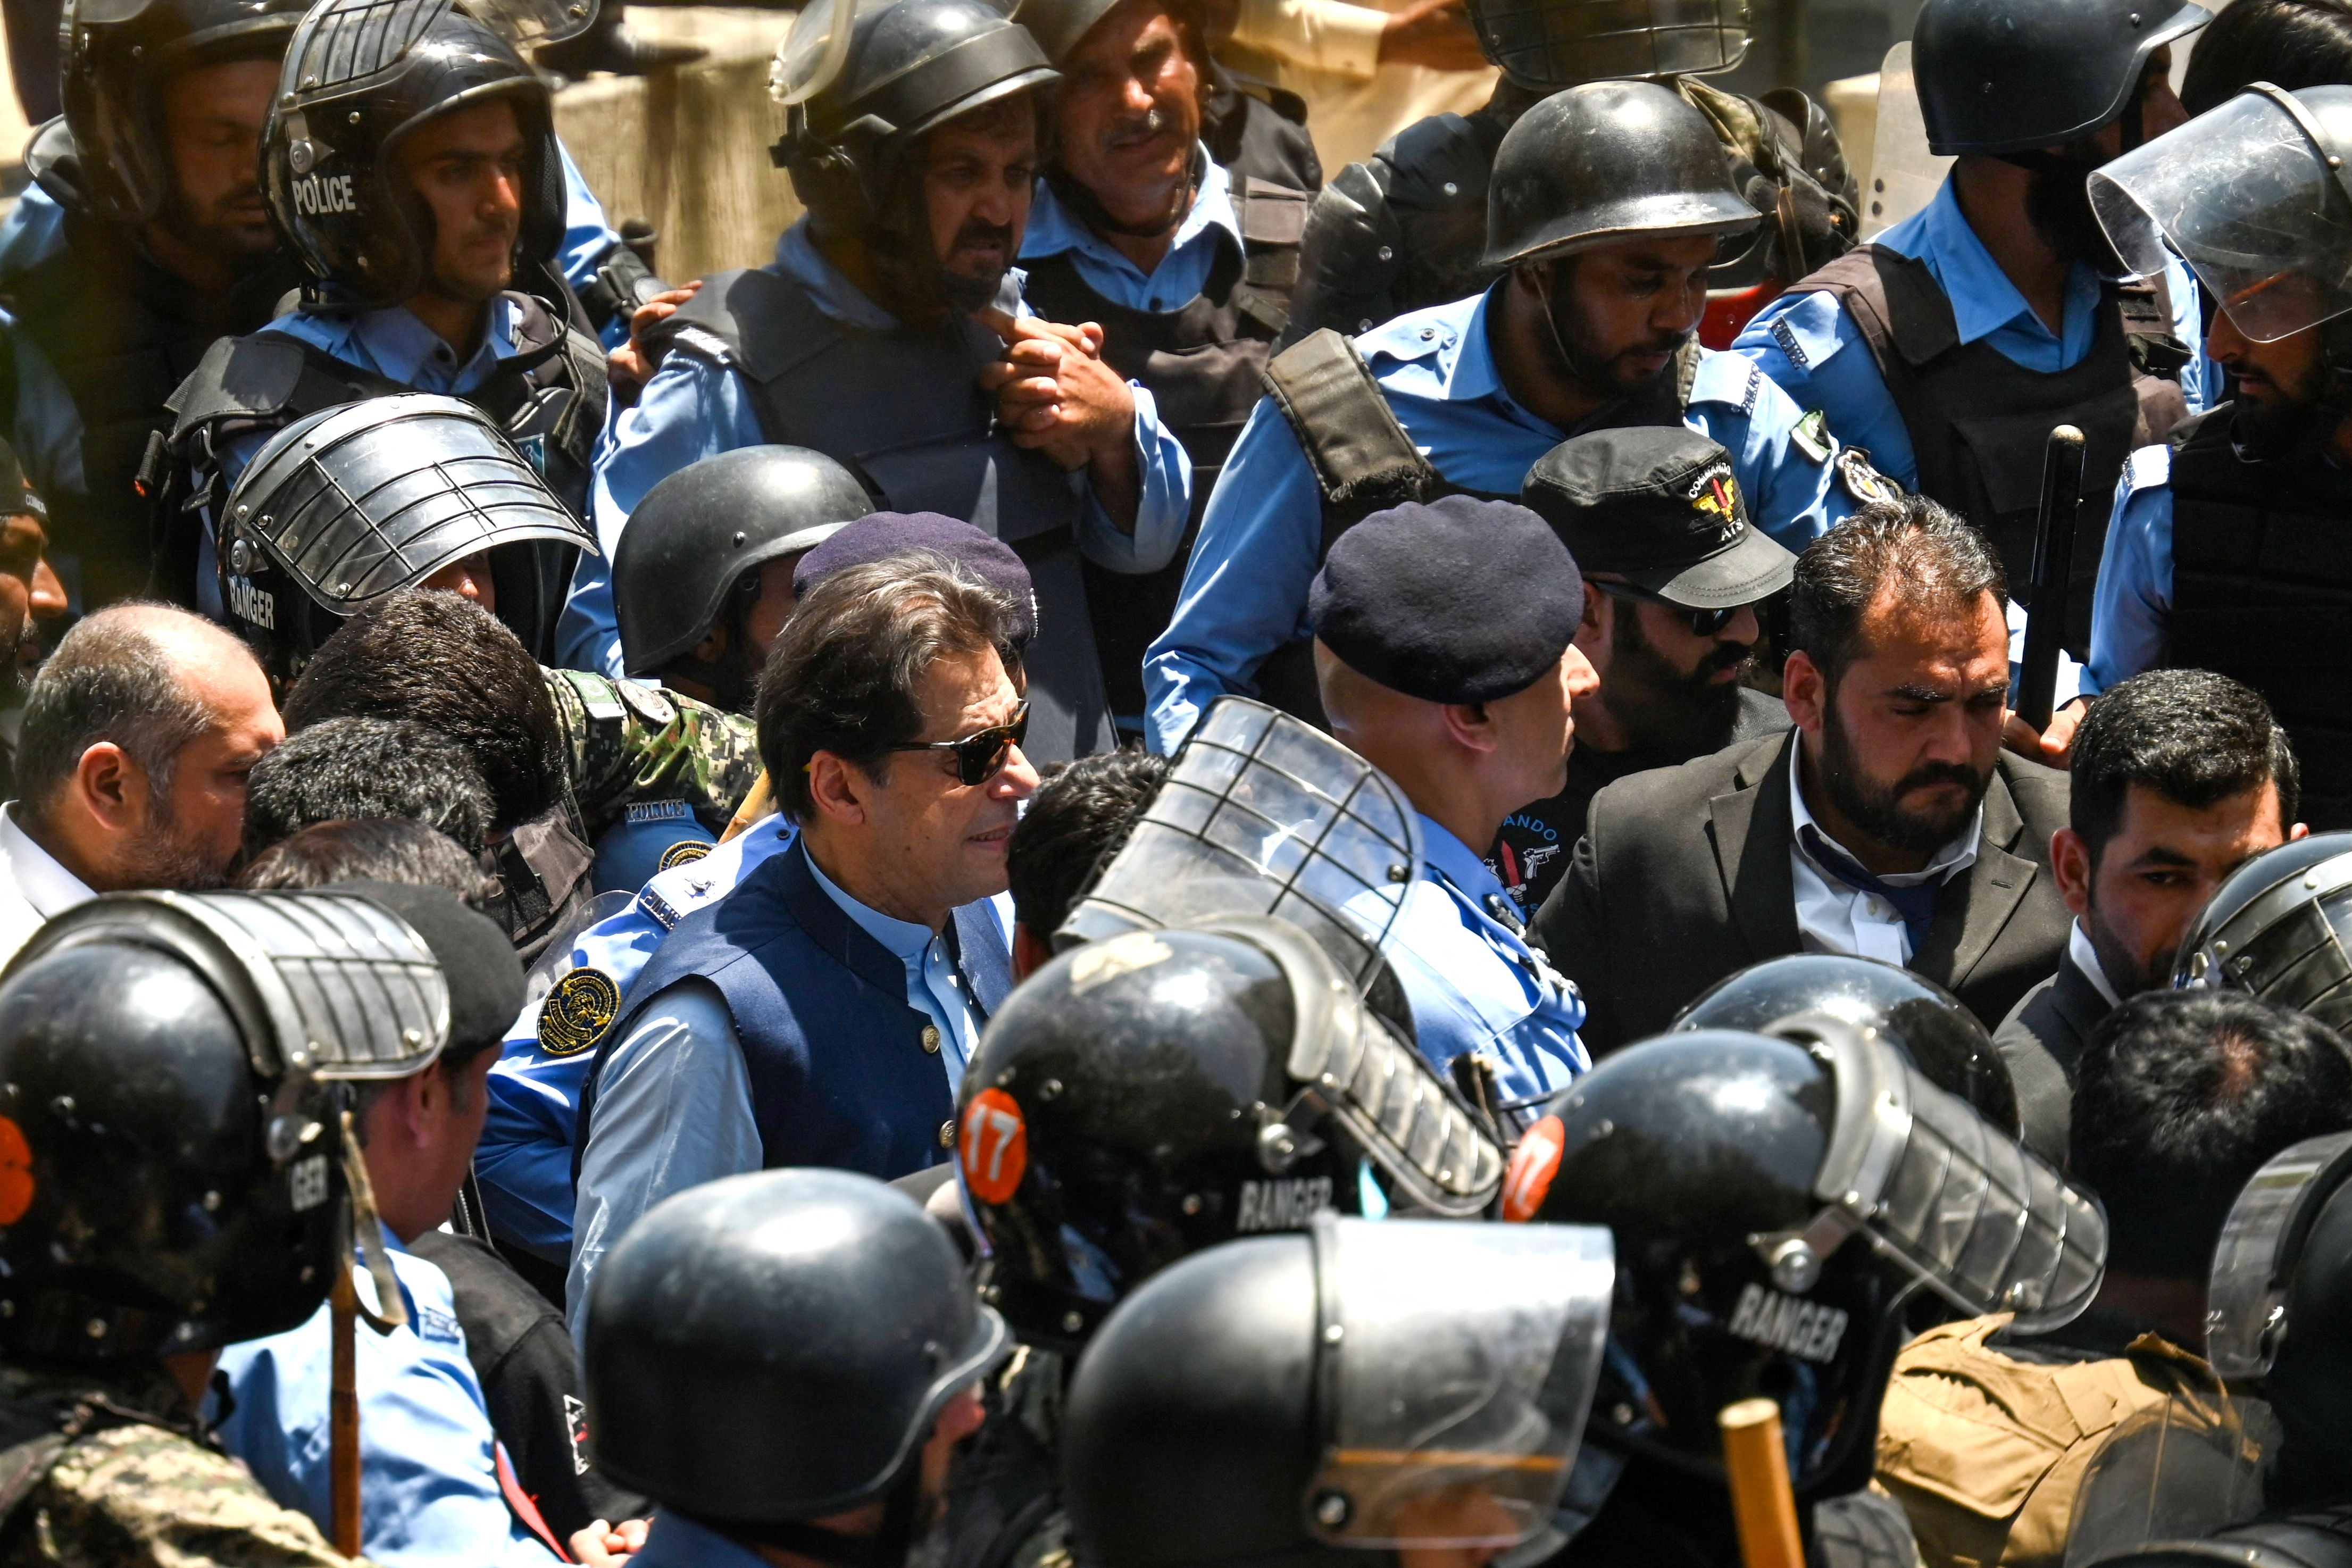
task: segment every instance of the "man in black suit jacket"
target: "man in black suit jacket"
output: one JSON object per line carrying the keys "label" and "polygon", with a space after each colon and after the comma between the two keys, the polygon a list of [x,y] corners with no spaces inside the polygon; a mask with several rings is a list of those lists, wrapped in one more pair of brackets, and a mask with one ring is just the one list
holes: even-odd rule
{"label": "man in black suit jacket", "polygon": [[2261,695],[2236,681],[2203,670],[2163,669],[2125,680],[2093,702],[2073,741],[2070,825],[2053,837],[2050,860],[2059,893],[2075,918],[2056,973],[2028,993],[1993,1036],[2012,1076],[2028,1145],[2055,1160],[2066,1153],[2075,1067],[2095,1029],[2117,1005],[2135,994],[2165,985],[2182,935],[2220,883],[2243,860],[2307,831],[2294,821],[2299,801],[2299,769],[2294,750]]}
{"label": "man in black suit jacket", "polygon": [[1807,548],[1795,571],[1783,693],[1795,728],[1683,764],[1617,781],[1596,796],[1569,877],[1538,911],[1533,937],[1583,992],[1589,1011],[1581,1036],[1595,1056],[1663,1030],[1685,1005],[1720,978],[1760,960],[1807,951],[1845,952],[1902,963],[1952,991],[1982,1019],[1998,1020],[2059,962],[2069,918],[2047,868],[2051,835],[2066,823],[2065,775],[2000,752],[2009,677],[2005,584],[1998,559],[1974,531],[1931,501],[1906,496],[1869,506]]}

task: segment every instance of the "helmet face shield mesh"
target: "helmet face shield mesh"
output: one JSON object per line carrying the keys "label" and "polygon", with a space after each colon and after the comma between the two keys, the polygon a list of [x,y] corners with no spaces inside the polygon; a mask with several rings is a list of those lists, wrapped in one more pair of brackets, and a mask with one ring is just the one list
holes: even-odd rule
{"label": "helmet face shield mesh", "polygon": [[2216,891],[2184,938],[2171,977],[2175,989],[2231,988],[2309,1015],[2334,1028],[2352,1025],[2352,957],[2347,957],[2347,942],[2352,942],[2352,834],[2330,833],[2278,847],[2242,866]]}
{"label": "helmet face shield mesh", "polygon": [[1745,58],[1750,44],[1747,5],[1740,0],[1474,0],[1468,10],[1484,51],[1512,80],[1525,87],[1554,90],[1591,80],[1712,74],[1734,69]]}
{"label": "helmet face shield mesh", "polygon": [[2263,85],[2107,163],[2089,177],[2092,208],[2130,271],[2144,276],[2161,270],[2178,252],[2241,332],[2254,342],[2273,342],[2352,310],[2352,202],[2307,112],[2293,96]]}
{"label": "helmet face shield mesh", "polygon": [[2206,1354],[2217,1376],[2235,1382],[2260,1379],[2270,1373],[2289,1325],[2287,1300],[2302,1236],[2326,1199],[2352,1172],[2352,1132],[2310,1139],[2278,1153],[2263,1166],[2236,1198],[2215,1252],[2209,1280]]}
{"label": "helmet face shield mesh", "polygon": [[1268,914],[1287,921],[1311,935],[1360,992],[1372,981],[1423,856],[1418,816],[1401,790],[1370,764],[1328,736],[1265,704],[1226,696],[1213,704],[1174,758],[1165,782],[1132,834],[1062,929],[1064,938],[1089,942],[1131,930],[1196,924],[1227,914]]}
{"label": "helmet face shield mesh", "polygon": [[1860,1231],[1875,1249],[1970,1316],[2010,1310],[2021,1331],[2045,1331],[2069,1322],[2088,1306],[2104,1276],[2108,1227],[2096,1199],[1988,1122],[1966,1102],[1933,1084],[1894,1047],[1824,1019],[1820,1037],[1831,1053],[1837,1094],[1836,1122],[1814,1189],[1848,1228]]}
{"label": "helmet face shield mesh", "polygon": [[346,616],[376,598],[423,581],[446,565],[504,544],[548,540],[595,552],[595,540],[482,414],[457,399],[415,393],[345,405],[299,421],[274,437],[241,474],[225,507],[232,531],[254,542],[314,603]]}
{"label": "helmet face shield mesh", "polygon": [[1323,1462],[1307,1497],[1307,1526],[1323,1542],[1355,1548],[1510,1546],[1545,1528],[1566,1484],[1598,1382],[1614,1280],[1613,1240],[1606,1227],[1463,1226],[1444,1222],[1347,1220],[1325,1214],[1314,1226],[1318,1276],[1319,1407],[1327,1414]]}

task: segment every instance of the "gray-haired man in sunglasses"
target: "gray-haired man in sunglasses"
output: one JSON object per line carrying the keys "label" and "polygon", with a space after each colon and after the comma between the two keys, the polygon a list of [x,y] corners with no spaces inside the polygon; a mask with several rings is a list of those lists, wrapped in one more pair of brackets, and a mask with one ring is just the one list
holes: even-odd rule
{"label": "gray-haired man in sunglasses", "polygon": [[1566,872],[1594,794],[1630,773],[1676,764],[1787,727],[1781,702],[1745,684],[1761,634],[1757,604],[1789,585],[1796,557],[1752,525],[1727,451],[1706,437],[1675,425],[1605,429],[1562,443],[1534,465],[1522,489],[1525,503],[1552,524],[1584,574],[1583,617],[1574,641],[1599,677],[1599,688],[1574,704],[1576,744],[1560,793],[1517,810],[1505,822],[1488,860],[1526,916],[1531,916]]}

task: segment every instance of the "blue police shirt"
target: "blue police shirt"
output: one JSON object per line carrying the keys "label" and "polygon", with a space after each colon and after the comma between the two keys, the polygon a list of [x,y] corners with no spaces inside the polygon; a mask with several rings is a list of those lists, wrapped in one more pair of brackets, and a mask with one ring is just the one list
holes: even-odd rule
{"label": "blue police shirt", "polygon": [[1110,301],[1132,310],[1157,313],[1177,310],[1202,293],[1218,256],[1228,245],[1238,253],[1243,240],[1230,195],[1228,170],[1209,158],[1205,147],[1195,149],[1207,172],[1169,249],[1149,276],[1063,204],[1045,180],[1037,183],[1021,253],[1022,259],[1034,261],[1066,252],[1082,280]]}
{"label": "blue police shirt", "polygon": [[[499,1486],[493,1429],[467,1350],[446,1275],[386,1236],[387,1251],[411,1321],[384,1336],[362,1323],[355,1334],[361,1419],[363,1553],[386,1568],[534,1568],[557,1561],[544,1544],[515,1519]],[[232,1407],[217,1426],[220,1438],[279,1504],[310,1516],[323,1532],[331,1530],[330,1408],[331,1336],[329,1308],[322,1304],[309,1321],[287,1332],[226,1347],[218,1364],[230,1390]],[[358,1269],[358,1288],[363,1304],[375,1306],[372,1277]]]}
{"label": "blue police shirt", "polygon": [[2170,447],[2157,444],[2136,450],[2120,476],[2095,593],[2091,639],[2082,685],[2084,693],[2100,693],[2160,662],[2165,647],[2172,589],[2173,503],[2168,485]]}
{"label": "blue police shirt", "polygon": [[[1211,497],[1171,624],[1149,650],[1144,668],[1149,739],[1155,750],[1171,752],[1214,699],[1228,692],[1255,695],[1255,673],[1267,655],[1307,633],[1303,616],[1323,534],[1320,489],[1287,419],[1267,397],[1251,414]],[[1517,494],[1534,462],[1570,436],[1523,408],[1503,386],[1488,342],[1489,293],[1406,314],[1355,341],[1404,431],[1446,481],[1478,492]],[[1836,476],[1834,440],[1798,430],[1804,415],[1744,358],[1704,351],[1684,423],[1727,448],[1757,527],[1796,552],[1853,510],[1853,500]]]}
{"label": "blue police shirt", "polygon": [[[16,333],[14,321],[0,312],[0,331],[15,348],[20,388],[13,439],[35,490],[46,494],[84,494],[87,488],[81,467],[81,420],[58,375],[37,345]],[[557,258],[567,283],[578,289],[593,280],[598,262],[619,239],[566,149],[558,142],[566,191],[565,229]],[[0,279],[18,274],[48,258],[67,245],[63,208],[37,183],[22,193],[0,226]],[[199,595],[216,602],[217,589],[208,570],[200,579]],[[626,337],[625,322],[605,332],[608,349]],[[203,606],[213,618],[221,618],[219,605],[210,601]]]}
{"label": "blue police shirt", "polygon": [[[557,632],[558,658],[564,666],[620,676],[625,673],[608,565],[631,513],[653,484],[694,462],[722,452],[766,443],[748,386],[738,372],[691,353],[669,353],[634,406],[614,405],[597,447],[590,509],[604,554],[582,554]],[[1099,564],[1124,574],[1150,573],[1166,564],[1180,545],[1190,505],[1191,465],[1181,443],[1161,425],[1152,393],[1133,382],[1135,437],[1142,489],[1133,534],[1122,532],[1087,487],[1076,531],[1080,551]],[[770,270],[800,285],[823,312],[862,331],[892,331],[898,323],[820,254],[802,219],[781,235]],[[1016,314],[1034,314],[1024,302]],[[1085,488],[1083,472],[1071,481]]]}
{"label": "blue police shirt", "polygon": [[[489,1104],[473,1166],[493,1234],[553,1263],[569,1263],[575,1198],[572,1175],[578,1099],[604,1035],[582,1036],[541,1028],[544,998],[527,1005],[506,1037],[488,1081]],[[777,813],[699,859],[654,876],[626,909],[580,934],[571,952],[573,969],[599,972],[610,983],[612,998],[624,997],[666,933],[687,913],[723,896],[768,858],[789,846],[797,832],[790,819]]]}
{"label": "blue police shirt", "polygon": [[1443,826],[1423,815],[1424,858],[1387,947],[1387,956],[1411,1004],[1420,1050],[1441,1073],[1462,1053],[1475,1054],[1488,1063],[1507,1100],[1529,1101],[1555,1092],[1591,1065],[1577,1034],[1586,1011],[1576,989],[1526,943],[1510,896],[1482,858]]}
{"label": "blue police shirt", "polygon": [[[1748,357],[1802,408],[1822,411],[1838,439],[1868,451],[1874,468],[1909,489],[1917,485],[1916,453],[1859,326],[1834,295],[1816,290],[1785,293],[1764,306],[1737,338],[1733,351]],[[2026,370],[2053,374],[2081,363],[2095,342],[2101,283],[2095,271],[2077,262],[2070,269],[2062,317],[2063,334],[2051,332],[1970,227],[1948,176],[1927,207],[1877,235],[1870,243],[1924,264],[1949,298],[1960,343],[1984,342]],[[2202,351],[2203,331],[2197,284],[2186,268],[2176,262],[2164,273],[2176,333],[2196,352],[2180,382],[2191,415],[2209,405],[2221,374]]]}

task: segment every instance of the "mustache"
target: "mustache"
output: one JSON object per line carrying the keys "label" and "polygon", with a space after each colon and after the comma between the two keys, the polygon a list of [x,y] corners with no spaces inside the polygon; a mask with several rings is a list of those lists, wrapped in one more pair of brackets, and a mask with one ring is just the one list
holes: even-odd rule
{"label": "mustache", "polygon": [[992,223],[977,217],[966,220],[957,232],[953,248],[977,247],[992,244],[1010,254],[1012,243],[1010,226]]}
{"label": "mustache", "polygon": [[1892,796],[1898,798],[1915,790],[1949,783],[1972,792],[1982,787],[1988,781],[1974,770],[1958,763],[1928,763],[1916,769],[1898,781],[1891,792]]}
{"label": "mustache", "polygon": [[1754,644],[1729,642],[1718,642],[1713,650],[1702,658],[1697,673],[1703,678],[1726,670],[1751,668],[1757,662]]}
{"label": "mustache", "polygon": [[1122,116],[1112,123],[1106,134],[1106,143],[1112,148],[1119,148],[1156,139],[1173,127],[1173,120],[1156,105],[1141,115]]}

